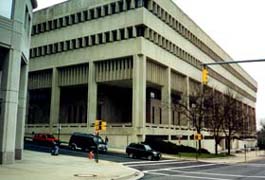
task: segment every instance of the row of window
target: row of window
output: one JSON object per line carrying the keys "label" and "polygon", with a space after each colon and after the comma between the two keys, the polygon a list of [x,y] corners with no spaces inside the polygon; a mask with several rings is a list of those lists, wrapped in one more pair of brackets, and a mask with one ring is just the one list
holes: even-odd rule
{"label": "row of window", "polygon": [[[148,3],[148,10],[151,12],[167,24],[176,31],[193,44],[200,49],[210,57],[214,60],[221,60],[223,59],[219,56],[211,49],[204,43],[199,39],[185,27],[173,17],[162,8],[156,3],[154,1],[150,0]],[[229,66],[223,66],[223,67],[236,77],[241,80],[251,88],[251,89],[256,90],[256,87],[255,87],[247,80],[240,74],[231,67]]]}
{"label": "row of window", "polygon": [[82,48],[96,45],[122,40],[143,36],[144,32],[144,27],[140,25],[138,26],[126,27],[126,28],[105,32],[87,36],[69,40],[53,43],[55,44],[50,44],[39,47],[33,48],[30,51],[30,56],[31,58],[52,54],[59,53],[63,51],[67,51],[69,50]]}
{"label": "row of window", "polygon": [[148,39],[156,44],[162,48],[166,50],[181,59],[182,59],[188,63],[197,67],[199,67],[201,66],[201,62],[196,58],[179,47],[170,41],[159,34],[153,30],[149,28],[145,28],[145,32],[144,35],[146,39]]}
{"label": "row of window", "polygon": [[138,8],[143,6],[147,6],[147,1],[145,0],[122,0],[111,3],[103,5],[89,9],[88,9],[62,17],[45,22],[34,25],[33,24],[32,31],[32,35],[33,35],[53,30],[65,27],[71,25],[91,20],[95,19],[122,12],[127,11],[131,9]]}

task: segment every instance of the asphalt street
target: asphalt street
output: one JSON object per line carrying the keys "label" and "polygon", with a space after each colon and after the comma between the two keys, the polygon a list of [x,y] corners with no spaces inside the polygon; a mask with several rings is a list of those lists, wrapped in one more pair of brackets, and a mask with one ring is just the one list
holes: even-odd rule
{"label": "asphalt street", "polygon": [[[163,159],[159,161],[148,161],[144,159],[132,159],[127,157],[127,155],[122,153],[109,152],[105,154],[99,154],[99,160],[105,160],[120,163],[126,166],[137,169],[144,172],[145,176],[141,180],[194,180],[196,179],[209,180],[260,180],[265,179],[265,160],[253,161],[253,162],[237,164],[230,165],[226,164],[209,163],[197,161],[171,160],[167,159]],[[87,152],[79,151],[74,151],[65,146],[60,147],[60,154],[83,157],[87,158]],[[34,144],[31,142],[25,142],[25,149],[43,152],[50,153],[50,147],[41,146]]]}
{"label": "asphalt street", "polygon": [[154,162],[141,162],[143,161],[135,162],[128,162],[123,164],[129,167],[137,169],[144,172],[145,176],[141,180],[192,180],[196,179],[209,180],[253,180],[258,180],[265,179],[265,160],[261,161],[257,161],[249,163],[236,164],[232,165],[222,164],[209,163],[194,161],[187,161],[165,160]]}

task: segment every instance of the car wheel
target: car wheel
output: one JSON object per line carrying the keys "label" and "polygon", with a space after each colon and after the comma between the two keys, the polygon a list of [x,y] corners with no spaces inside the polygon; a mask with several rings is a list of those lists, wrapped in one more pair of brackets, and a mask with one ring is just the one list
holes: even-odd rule
{"label": "car wheel", "polygon": [[133,153],[128,153],[128,157],[133,158],[134,158],[134,157]]}
{"label": "car wheel", "polygon": [[75,144],[72,144],[71,147],[72,150],[76,150],[77,148]]}
{"label": "car wheel", "polygon": [[147,156],[147,158],[149,161],[153,160],[153,156],[152,155],[148,155],[150,156]]}

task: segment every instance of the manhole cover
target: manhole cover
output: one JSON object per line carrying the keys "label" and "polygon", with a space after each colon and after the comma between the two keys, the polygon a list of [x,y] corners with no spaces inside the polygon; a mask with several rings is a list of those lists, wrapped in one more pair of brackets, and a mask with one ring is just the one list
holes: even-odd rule
{"label": "manhole cover", "polygon": [[96,177],[98,175],[92,174],[74,174],[75,177]]}

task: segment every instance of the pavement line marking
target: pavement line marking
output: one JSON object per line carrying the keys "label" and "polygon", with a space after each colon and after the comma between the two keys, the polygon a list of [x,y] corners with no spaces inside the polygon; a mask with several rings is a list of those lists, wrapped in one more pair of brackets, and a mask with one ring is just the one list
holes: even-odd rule
{"label": "pavement line marking", "polygon": [[145,173],[153,172],[157,171],[161,171],[166,170],[164,171],[173,170],[182,169],[195,168],[204,167],[217,165],[219,164],[204,164],[202,165],[194,165],[181,167],[167,168],[158,169],[150,170],[142,171]]}
{"label": "pavement line marking", "polygon": [[241,165],[245,166],[249,166],[260,167],[264,167],[265,165],[265,164],[249,163],[242,163],[235,165],[238,166],[243,166]]}
{"label": "pavement line marking", "polygon": [[196,161],[177,161],[175,162],[169,162],[161,163],[157,163],[149,164],[151,163],[147,164],[138,164],[128,165],[128,167],[133,167],[148,166],[156,166],[163,165],[178,164],[182,164],[187,163],[194,162]]}
{"label": "pavement line marking", "polygon": [[235,177],[239,177],[252,178],[261,179],[265,179],[265,176],[250,176],[246,175],[232,174],[225,174],[205,172],[190,172],[186,171],[172,170],[165,170],[167,171],[176,172],[186,174],[196,174],[211,175],[220,176]]}
{"label": "pavement line marking", "polygon": [[174,175],[162,173],[149,172],[146,174],[157,175],[165,176],[178,177],[182,177],[196,179],[211,180],[233,180],[231,179],[216,178],[206,177],[191,176],[183,175]]}
{"label": "pavement line marking", "polygon": [[[120,164],[126,165],[131,164],[136,164],[147,163],[145,164],[149,163],[153,163],[155,161],[129,161],[127,162],[121,162]],[[161,161],[156,161],[159,162],[173,162],[177,160],[159,160]]]}

